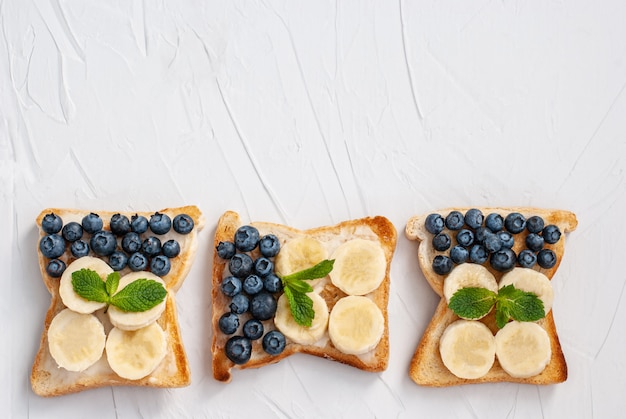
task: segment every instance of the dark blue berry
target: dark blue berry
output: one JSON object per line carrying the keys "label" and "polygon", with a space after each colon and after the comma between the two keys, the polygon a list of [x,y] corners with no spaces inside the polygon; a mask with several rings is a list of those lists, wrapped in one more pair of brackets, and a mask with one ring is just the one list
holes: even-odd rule
{"label": "dark blue berry", "polygon": [[252,346],[251,342],[248,338],[241,336],[234,336],[229,339],[226,344],[225,351],[228,358],[234,363],[239,365],[244,364],[249,361],[252,351]]}
{"label": "dark blue berry", "polygon": [[275,314],[277,306],[276,299],[270,293],[264,292],[260,292],[252,297],[250,307],[250,311],[253,317],[259,320],[268,320],[272,318]]}
{"label": "dark blue berry", "polygon": [[461,245],[455,245],[450,251],[450,257],[453,262],[457,264],[460,264],[466,262],[469,258],[469,250]]}
{"label": "dark blue berry", "polygon": [[254,295],[262,291],[263,287],[263,282],[261,278],[257,275],[248,275],[243,282],[243,289],[246,293],[250,295]]}
{"label": "dark blue berry", "polygon": [[474,235],[475,239],[475,243],[479,244],[483,244],[485,239],[486,235],[490,230],[485,227],[479,227],[479,228],[475,230],[475,234]]}
{"label": "dark blue berry", "polygon": [[522,232],[526,227],[526,221],[525,217],[521,214],[516,212],[514,212],[507,215],[504,222],[505,227],[510,233],[516,234]]}
{"label": "dark blue berry", "polygon": [[48,234],[54,234],[59,232],[63,226],[63,222],[60,216],[53,213],[51,213],[44,216],[42,220],[41,225],[43,231]]}
{"label": "dark blue berry", "polygon": [[280,241],[274,234],[269,234],[262,237],[259,242],[259,248],[261,255],[268,258],[276,256],[280,250]]}
{"label": "dark blue berry", "polygon": [[504,249],[499,251],[492,254],[490,258],[491,267],[500,272],[506,272],[514,268],[517,261],[517,256],[513,250],[509,249]]}
{"label": "dark blue berry", "polygon": [[246,225],[239,228],[236,232],[234,238],[235,245],[237,249],[243,252],[247,252],[253,250],[257,245],[260,239],[259,233],[257,229],[252,226]]}
{"label": "dark blue berry", "polygon": [[86,241],[80,240],[76,240],[78,241],[73,242],[70,247],[70,250],[72,254],[75,258],[78,258],[86,256],[89,254],[89,246]]}
{"label": "dark blue berry", "polygon": [[69,242],[74,242],[82,238],[83,232],[83,228],[79,223],[75,222],[70,222],[64,226],[62,230],[62,234],[63,238]]}
{"label": "dark blue berry", "polygon": [[466,225],[474,229],[478,228],[482,225],[484,218],[482,213],[479,209],[473,208],[466,212],[464,219]]}
{"label": "dark blue berry", "polygon": [[542,231],[544,227],[544,220],[539,216],[530,216],[532,217],[528,218],[526,227],[527,229],[530,233],[538,233]]}
{"label": "dark blue berry", "polygon": [[110,222],[110,229],[114,234],[118,236],[122,236],[131,231],[131,227],[130,222],[127,216],[117,213],[112,216]]}
{"label": "dark blue berry", "polygon": [[243,328],[243,333],[245,337],[251,340],[255,340],[260,338],[263,336],[264,330],[263,324],[259,320],[255,319],[251,319],[245,322]]}
{"label": "dark blue berry", "polygon": [[174,217],[173,224],[173,228],[177,233],[182,234],[188,234],[193,230],[194,226],[194,221],[189,215],[185,214],[179,214]]}
{"label": "dark blue berry", "polygon": [[517,260],[519,265],[524,268],[531,268],[536,264],[537,260],[535,253],[530,250],[526,249],[525,249],[520,252],[518,256],[518,260]]}
{"label": "dark blue berry", "polygon": [[542,231],[542,238],[543,236],[545,242],[550,244],[554,244],[558,242],[561,236],[561,233],[559,228],[555,225],[547,225]]}
{"label": "dark blue berry", "polygon": [[485,248],[489,253],[493,253],[499,251],[502,247],[502,243],[498,235],[490,232],[487,232],[483,244]]}
{"label": "dark blue berry", "polygon": [[244,278],[251,274],[253,270],[253,262],[252,258],[248,255],[244,253],[236,253],[229,261],[229,269],[232,275],[240,278]]}
{"label": "dark blue berry", "polygon": [[264,257],[259,257],[254,262],[254,270],[257,275],[263,278],[273,272],[274,266],[272,262],[268,259]]}
{"label": "dark blue berry", "polygon": [[432,267],[435,273],[440,275],[444,275],[450,272],[453,266],[452,260],[448,256],[438,255],[433,259]]}
{"label": "dark blue berry", "polygon": [[499,214],[495,213],[489,213],[485,219],[485,225],[491,232],[495,233],[503,229],[504,225],[504,221],[503,217]]}
{"label": "dark blue berry", "polygon": [[534,233],[531,233],[526,236],[525,243],[526,243],[526,247],[532,251],[537,252],[543,248],[544,244],[544,238],[538,234]]}
{"label": "dark blue berry", "polygon": [[557,259],[556,254],[552,250],[548,249],[544,249],[539,251],[537,255],[537,262],[541,268],[548,269],[554,267],[556,263]]}
{"label": "dark blue berry", "polygon": [[432,244],[435,250],[441,251],[445,251],[449,248],[451,244],[451,240],[447,233],[440,233],[436,235],[435,235],[432,240]]}
{"label": "dark blue berry", "polygon": [[81,223],[82,227],[87,233],[92,234],[96,233],[98,231],[102,230],[103,226],[103,222],[99,215],[94,213],[90,213],[83,218]]}
{"label": "dark blue berry", "polygon": [[48,263],[46,267],[46,271],[48,275],[54,278],[58,278],[61,277],[66,268],[66,266],[64,262],[58,259],[53,259],[48,262]]}
{"label": "dark blue berry", "polygon": [[235,254],[236,250],[235,246],[233,242],[220,242],[216,248],[217,253],[220,258],[224,259],[228,259],[232,258]]}
{"label": "dark blue berry", "polygon": [[54,259],[59,257],[64,253],[65,249],[65,241],[60,235],[56,234],[50,234],[41,238],[39,245],[40,250],[44,257],[51,259]]}
{"label": "dark blue berry", "polygon": [[462,213],[458,211],[453,211],[448,214],[448,215],[445,220],[445,224],[448,229],[453,230],[458,230],[462,228],[464,224],[464,217]]}
{"label": "dark blue berry", "polygon": [[138,233],[134,232],[128,232],[122,239],[121,246],[124,251],[130,254],[140,251],[142,247],[142,241]]}
{"label": "dark blue berry", "polygon": [[149,223],[146,217],[136,214],[131,217],[131,231],[132,231],[136,233],[141,234],[147,231]]}
{"label": "dark blue berry", "polygon": [[166,214],[164,214],[157,212],[151,216],[149,222],[149,226],[152,232],[156,234],[161,235],[166,234],[170,229],[172,224],[170,217]]}
{"label": "dark blue berry", "polygon": [[236,277],[232,276],[228,276],[222,280],[221,286],[221,290],[225,295],[229,297],[233,297],[241,292],[242,288],[242,283],[240,279]]}
{"label": "dark blue berry", "polygon": [[512,234],[504,230],[502,230],[496,233],[496,234],[499,238],[502,244],[503,249],[504,248],[512,248],[514,245],[514,238]]}
{"label": "dark blue berry", "polygon": [[219,328],[224,334],[228,335],[232,334],[236,332],[239,326],[239,319],[237,315],[233,313],[229,312],[222,315],[218,321]]}
{"label": "dark blue berry", "polygon": [[231,302],[229,306],[232,312],[236,314],[242,314],[248,311],[249,305],[249,298],[241,292],[233,296]]}
{"label": "dark blue berry", "polygon": [[149,257],[153,257],[157,255],[161,252],[161,243],[158,238],[154,236],[150,236],[143,241],[142,244],[141,250],[145,255]]}
{"label": "dark blue berry", "polygon": [[142,271],[146,269],[148,265],[148,261],[147,257],[143,254],[139,252],[135,252],[129,256],[127,264],[129,268],[133,271]]}
{"label": "dark blue berry", "polygon": [[434,213],[430,214],[426,217],[425,224],[425,228],[432,234],[438,234],[443,230],[445,225],[443,217],[439,214]]}
{"label": "dark blue berry", "polygon": [[99,256],[108,256],[112,254],[116,249],[117,243],[115,236],[109,231],[101,230],[92,235],[90,242],[90,246],[94,253],[95,253]]}
{"label": "dark blue berry", "polygon": [[286,340],[283,334],[277,330],[272,330],[265,334],[262,341],[262,344],[264,351],[270,355],[277,355],[281,353],[285,348],[286,344]]}
{"label": "dark blue berry", "polygon": [[457,242],[459,245],[467,247],[474,243],[474,233],[470,230],[466,229],[462,229],[457,233],[456,238]]}
{"label": "dark blue berry", "polygon": [[163,255],[157,255],[151,259],[150,264],[150,271],[154,274],[158,276],[162,277],[168,274],[171,268],[171,264],[169,258]]}
{"label": "dark blue berry", "polygon": [[276,275],[274,273],[270,273],[269,275],[264,278],[263,279],[264,287],[266,291],[274,293],[282,290],[282,282],[280,278]]}
{"label": "dark blue berry", "polygon": [[171,239],[170,239],[163,244],[161,250],[163,254],[164,255],[169,258],[173,258],[179,255],[180,253],[180,245],[177,240]]}
{"label": "dark blue berry", "polygon": [[479,264],[484,264],[487,260],[489,258],[489,254],[487,250],[483,245],[476,244],[471,247],[469,257],[471,262]]}
{"label": "dark blue berry", "polygon": [[111,268],[115,271],[119,271],[125,268],[127,264],[128,260],[128,256],[124,252],[118,251],[114,251],[109,257],[109,264]]}

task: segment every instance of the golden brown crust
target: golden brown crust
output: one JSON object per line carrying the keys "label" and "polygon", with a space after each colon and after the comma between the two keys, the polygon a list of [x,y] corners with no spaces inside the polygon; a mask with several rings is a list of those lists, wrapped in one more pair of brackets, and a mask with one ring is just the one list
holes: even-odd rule
{"label": "golden brown crust", "polygon": [[[409,372],[410,377],[419,385],[439,387],[474,383],[497,382],[512,382],[544,385],[562,382],[567,379],[567,364],[561,348],[552,312],[537,323],[545,329],[549,336],[551,342],[552,356],[550,362],[543,372],[535,376],[527,378],[513,378],[503,370],[496,359],[492,368],[486,375],[478,379],[463,379],[455,376],[444,365],[439,354],[439,341],[446,327],[459,318],[447,306],[443,293],[443,282],[446,276],[436,274],[432,268],[432,260],[439,252],[433,249],[431,242],[432,234],[425,229],[424,222],[428,214],[411,217],[406,226],[405,234],[411,240],[419,241],[418,257],[421,270],[432,288],[441,298],[436,310],[426,329],[411,361]],[[545,274],[548,278],[552,279],[563,257],[566,238],[566,234],[576,229],[577,221],[575,214],[568,211],[525,207],[497,208],[479,208],[485,216],[490,213],[495,212],[504,216],[512,212],[519,212],[527,218],[533,215],[541,216],[547,224],[556,224],[563,233],[559,242],[553,245],[546,244],[546,248],[552,249],[557,256],[557,263],[553,268],[544,269],[537,266],[535,269]],[[495,335],[496,330],[494,311],[480,321],[486,324]],[[526,232],[521,232],[513,249],[517,253],[522,248]],[[453,210],[465,212],[470,208],[449,208],[432,212],[440,214],[444,217]],[[499,281],[503,274],[485,265]]]}
{"label": "golden brown crust", "polygon": [[[163,209],[157,212],[168,214],[172,219],[178,214],[187,214],[194,220],[195,228],[180,241],[181,251],[177,257],[172,259],[172,267],[169,273],[162,278],[168,291],[165,310],[157,321],[166,333],[168,343],[166,357],[153,373],[139,380],[128,380],[120,377],[111,370],[104,356],[94,365],[81,373],[67,371],[57,366],[48,349],[47,331],[54,316],[65,308],[59,294],[59,279],[49,276],[46,271],[47,260],[38,250],[38,260],[43,281],[51,295],[51,303],[46,314],[40,345],[31,370],[31,385],[34,392],[41,396],[57,396],[104,386],[117,386],[124,385],[158,387],[181,387],[190,384],[190,371],[178,323],[175,294],[182,284],[192,265],[197,248],[197,234],[204,226],[204,217],[196,206]],[[136,214],[142,215],[149,219],[154,212],[119,211],[91,211],[51,208],[41,212],[36,220],[40,232],[39,237],[43,237],[46,233],[40,228],[42,219],[46,214],[55,213],[63,219],[64,223],[74,220],[78,221],[91,212],[97,213],[104,220],[104,228],[108,230],[108,221],[116,212],[130,217]],[[75,259],[67,248],[64,255],[60,257],[68,266]],[[126,268],[119,272],[123,275],[131,270]],[[105,316],[100,319],[106,324]]]}
{"label": "golden brown crust", "polygon": [[[227,263],[214,252],[212,297],[213,305],[212,322],[214,331],[212,344],[213,366],[213,375],[216,380],[226,382],[231,381],[231,368],[239,369],[256,368],[275,363],[295,353],[304,353],[329,359],[372,372],[385,370],[388,364],[389,346],[387,306],[389,297],[389,277],[390,265],[396,245],[397,233],[390,221],[383,217],[378,216],[342,222],[336,225],[303,230],[273,223],[259,222],[249,223],[259,229],[261,235],[272,233],[278,237],[282,245],[291,238],[305,235],[314,237],[323,242],[335,241],[339,243],[358,237],[379,241],[384,251],[387,264],[385,277],[381,285],[369,295],[382,311],[385,321],[384,335],[375,349],[366,355],[360,356],[345,354],[336,349],[328,339],[318,345],[301,345],[288,340],[285,350],[277,356],[270,356],[263,351],[260,340],[253,341],[253,353],[250,361],[243,365],[236,365],[226,357],[224,349],[227,338],[219,329],[218,322],[221,315],[228,310],[229,299],[219,290]],[[237,213],[230,211],[223,214],[218,223],[214,243],[215,248],[222,241],[232,241],[235,232],[242,224]],[[328,281],[320,293],[327,303],[330,311],[338,299],[347,296]],[[275,328],[272,320],[263,322],[266,332]]]}

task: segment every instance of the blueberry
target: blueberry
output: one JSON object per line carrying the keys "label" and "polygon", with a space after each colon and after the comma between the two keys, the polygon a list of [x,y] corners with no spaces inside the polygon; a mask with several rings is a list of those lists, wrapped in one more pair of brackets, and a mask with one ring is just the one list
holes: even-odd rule
{"label": "blueberry", "polygon": [[252,297],[250,307],[250,311],[253,317],[259,320],[268,320],[272,318],[275,314],[277,306],[276,300],[270,293],[264,292],[260,292]]}
{"label": "blueberry", "polygon": [[448,256],[438,255],[433,259],[432,265],[434,272],[440,275],[444,275],[450,272],[453,266],[452,260]]}
{"label": "blueberry", "polygon": [[481,264],[485,263],[489,256],[487,249],[482,245],[476,244],[471,247],[469,254],[470,261],[474,263]]}
{"label": "blueberry", "polygon": [[173,228],[177,233],[182,234],[188,234],[193,230],[194,226],[194,221],[189,215],[185,214],[179,214],[174,217],[172,224]]}
{"label": "blueberry", "polygon": [[542,238],[543,236],[545,242],[550,244],[554,244],[558,242],[561,236],[561,233],[559,228],[555,225],[547,225],[542,231]]}
{"label": "blueberry", "polygon": [[238,314],[242,314],[248,311],[249,305],[249,298],[241,292],[233,296],[231,302],[229,306],[232,313]]}
{"label": "blueberry", "polygon": [[432,240],[432,244],[435,250],[441,251],[445,251],[449,248],[451,244],[451,240],[447,233],[440,233],[436,235],[435,235]]}
{"label": "blueberry", "polygon": [[280,250],[280,241],[274,234],[269,234],[262,237],[259,242],[259,248],[261,255],[268,258],[276,256]]}
{"label": "blueberry", "polygon": [[495,233],[503,229],[504,225],[504,221],[503,217],[499,214],[495,213],[490,213],[485,219],[485,224],[488,229],[492,231],[491,232]]}
{"label": "blueberry", "polygon": [[518,256],[518,260],[517,260],[519,265],[524,268],[532,268],[535,264],[537,262],[537,258],[535,254],[535,253],[528,249],[525,249],[520,252]]}
{"label": "blueberry", "polygon": [[242,283],[240,279],[236,277],[232,276],[228,276],[222,280],[221,286],[221,290],[225,295],[229,297],[233,297],[241,292],[242,288]]}
{"label": "blueberry", "polygon": [[259,320],[255,319],[250,319],[244,323],[243,329],[243,333],[245,337],[251,340],[255,340],[260,338],[263,336],[264,330],[263,324]]}
{"label": "blueberry", "polygon": [[141,250],[145,255],[149,257],[153,257],[157,255],[161,252],[161,242],[156,236],[151,236],[147,238],[142,242]]}
{"label": "blueberry", "polygon": [[127,263],[129,268],[133,271],[142,271],[146,269],[148,264],[148,260],[146,256],[140,252],[136,252],[131,254],[129,258]]}
{"label": "blueberry", "polygon": [[543,248],[544,244],[544,238],[538,234],[534,233],[531,233],[526,236],[525,243],[526,243],[526,247],[532,251],[537,252]]}
{"label": "blueberry", "polygon": [[517,260],[517,256],[513,250],[509,249],[504,249],[499,251],[492,254],[490,258],[491,267],[500,272],[506,272],[514,268]]}
{"label": "blueberry", "polygon": [[87,233],[92,234],[96,233],[98,231],[102,230],[103,226],[103,222],[99,215],[94,213],[90,213],[83,218],[81,223],[82,227]]}
{"label": "blueberry", "polygon": [[254,270],[256,274],[263,278],[270,274],[274,270],[274,266],[272,262],[268,259],[264,257],[260,257],[254,261]]}
{"label": "blueberry", "polygon": [[69,242],[74,242],[82,238],[83,232],[83,228],[79,223],[75,222],[70,222],[64,226],[62,230],[62,234],[63,238]]}
{"label": "blueberry", "polygon": [[544,249],[539,251],[537,255],[537,262],[541,268],[548,269],[554,267],[556,263],[557,259],[556,254],[552,250],[548,249]]}
{"label": "blueberry", "polygon": [[247,252],[253,250],[257,245],[260,239],[258,230],[252,226],[247,225],[241,227],[236,231],[234,239],[235,245],[237,249],[243,252]]}
{"label": "blueberry", "polygon": [[131,223],[131,231],[136,233],[141,234],[147,231],[148,229],[148,221],[146,217],[136,214],[131,217],[130,225]]}
{"label": "blueberry", "polygon": [[512,233],[515,234],[522,232],[526,227],[526,221],[525,217],[521,214],[516,212],[514,212],[507,215],[504,222],[504,225],[507,230]]}
{"label": "blueberry", "polygon": [[169,258],[173,258],[179,255],[181,250],[178,241],[174,240],[175,239],[170,239],[163,244],[161,250],[163,254],[164,255]]}
{"label": "blueberry", "polygon": [[50,260],[46,267],[46,271],[48,275],[54,278],[58,278],[61,277],[66,268],[66,266],[64,262],[58,259],[54,259]]}
{"label": "blueberry", "polygon": [[453,230],[458,230],[462,228],[464,224],[464,217],[462,213],[458,211],[453,211],[448,214],[448,215],[445,220],[445,224],[448,229]]}
{"label": "blueberry", "polygon": [[479,209],[473,208],[466,212],[464,219],[466,225],[474,229],[478,228],[482,225],[484,218],[482,213]]}
{"label": "blueberry", "polygon": [[155,212],[150,218],[149,222],[149,226],[152,232],[156,234],[161,235],[166,234],[170,229],[172,224],[169,216],[158,212]]}
{"label": "blueberry", "polygon": [[281,353],[285,348],[286,344],[286,340],[283,334],[277,330],[272,330],[265,334],[262,341],[262,344],[264,351],[270,355],[277,355]]}
{"label": "blueberry", "polygon": [[240,278],[244,278],[251,274],[253,270],[253,262],[252,258],[248,255],[244,253],[238,253],[231,258],[229,262],[229,269],[232,274]]}
{"label": "blueberry", "polygon": [[128,260],[128,256],[124,252],[118,251],[114,251],[109,257],[109,264],[111,268],[115,271],[119,271],[125,268],[127,264]]}
{"label": "blueberry", "polygon": [[243,289],[247,294],[252,295],[257,294],[262,291],[263,287],[263,281],[259,276],[255,275],[248,275],[243,282]]}
{"label": "blueberry", "polygon": [[482,244],[483,244],[487,233],[491,230],[485,227],[478,227],[480,228],[476,229],[474,235],[475,239],[475,243]]}
{"label": "blueberry", "polygon": [[140,251],[142,246],[142,241],[138,233],[134,232],[128,232],[122,239],[121,246],[124,251],[130,254]]}
{"label": "blueberry", "polygon": [[282,282],[280,278],[276,275],[274,273],[270,273],[269,275],[264,278],[263,279],[264,287],[266,291],[274,293],[274,292],[278,292],[282,290]]}
{"label": "blueberry", "polygon": [[233,242],[220,242],[216,248],[217,253],[220,258],[224,259],[228,259],[232,258],[235,254],[236,250],[235,246]]}
{"label": "blueberry", "polygon": [[100,230],[91,236],[90,242],[90,246],[93,251],[99,256],[108,256],[112,254],[116,249],[117,243],[115,236],[109,231]]}
{"label": "blueberry", "polygon": [[44,257],[51,259],[59,258],[64,253],[65,249],[65,241],[60,235],[56,234],[50,234],[41,238],[39,245],[40,250]]}
{"label": "blueberry", "polygon": [[502,247],[502,243],[498,235],[487,231],[484,242],[483,244],[485,248],[489,253],[493,253],[499,251]]}
{"label": "blueberry", "polygon": [[229,339],[226,344],[225,351],[227,356],[230,360],[236,364],[244,364],[250,360],[252,349],[252,345],[249,339],[242,336],[234,336]]}
{"label": "blueberry", "polygon": [[53,213],[49,213],[42,218],[41,225],[42,229],[45,233],[50,234],[54,234],[59,232],[63,226],[63,222],[60,216]]}
{"label": "blueberry", "polygon": [[439,214],[433,213],[427,216],[425,222],[425,228],[432,234],[438,234],[443,230],[445,225],[443,217]]}
{"label": "blueberry", "polygon": [[158,276],[162,277],[168,274],[171,268],[171,264],[169,258],[163,255],[157,255],[151,259],[150,264],[150,271],[154,274]]}
{"label": "blueberry", "polygon": [[502,230],[496,233],[496,234],[499,238],[502,244],[503,249],[504,248],[512,248],[514,245],[514,238],[512,234],[504,230]]}
{"label": "blueberry", "polygon": [[75,258],[78,258],[86,256],[89,254],[89,246],[86,241],[80,240],[76,240],[78,241],[73,242],[70,247],[70,250],[72,254]]}
{"label": "blueberry", "polygon": [[460,264],[466,262],[469,258],[469,252],[466,248],[461,245],[455,245],[450,251],[450,257],[453,262],[457,264]]}
{"label": "blueberry", "polygon": [[237,315],[233,313],[229,312],[222,315],[218,321],[219,328],[223,333],[228,335],[232,334],[236,332],[239,326],[239,319]]}
{"label": "blueberry", "polygon": [[131,227],[130,222],[127,216],[117,213],[111,217],[110,222],[110,229],[114,234],[118,236],[122,236],[131,231]]}
{"label": "blueberry", "polygon": [[467,247],[474,243],[474,234],[471,230],[465,229],[460,229],[456,236],[457,243],[463,246]]}
{"label": "blueberry", "polygon": [[544,227],[544,220],[539,216],[530,216],[532,217],[528,218],[526,227],[527,229],[530,233],[538,233],[542,231]]}

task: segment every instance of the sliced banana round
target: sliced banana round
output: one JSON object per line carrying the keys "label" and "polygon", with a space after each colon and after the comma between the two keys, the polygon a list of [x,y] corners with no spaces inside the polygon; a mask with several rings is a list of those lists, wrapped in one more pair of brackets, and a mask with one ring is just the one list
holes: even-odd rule
{"label": "sliced banana round", "polygon": [[294,342],[305,345],[313,344],[322,338],[327,329],[329,316],[327,303],[320,295],[315,292],[306,293],[313,300],[313,309],[315,314],[310,327],[302,326],[295,321],[291,312],[288,300],[285,294],[281,295],[277,303],[277,308],[274,320],[275,326],[288,338]]}
{"label": "sliced banana round", "polygon": [[[107,310],[111,323],[117,328],[130,331],[142,328],[157,320],[161,315],[165,309],[166,301],[167,297],[160,303],[151,309],[141,312],[126,312],[112,305]],[[161,283],[165,287],[164,281],[159,277],[150,272],[142,271],[129,273],[120,279],[117,293],[130,283],[143,278]]]}
{"label": "sliced banana round", "polygon": [[161,362],[165,356],[167,348],[167,341],[165,333],[161,327],[155,321],[147,326],[137,330],[131,331],[127,331],[114,327],[109,333],[106,343],[106,348],[107,360],[113,371],[121,377],[131,380],[135,380],[143,378],[153,372]]}
{"label": "sliced banana round", "polygon": [[497,293],[498,291],[498,284],[494,276],[482,265],[471,263],[464,263],[454,268],[444,280],[443,291],[445,297],[448,303],[452,297],[459,289],[463,288],[472,287],[485,288]]}
{"label": "sliced banana round", "polygon": [[534,376],[542,372],[550,361],[551,357],[551,346],[549,337],[546,331],[536,323],[511,321],[496,333],[495,339],[496,351],[496,355],[501,366],[511,377],[524,378]]}
{"label": "sliced banana round", "polygon": [[457,320],[449,325],[441,336],[439,349],[444,365],[455,375],[460,378],[471,379],[479,378],[485,375],[491,368],[495,359],[496,348],[495,339],[489,328],[484,324],[478,321],[462,320]]}
{"label": "sliced banana round", "polygon": [[527,268],[517,267],[502,276],[499,285],[500,288],[511,284],[518,289],[536,294],[539,299],[543,302],[544,308],[544,312],[547,314],[552,308],[554,298],[554,294],[551,282],[543,273]]}
{"label": "sliced banana round", "polygon": [[378,344],[383,335],[385,324],[384,317],[380,309],[373,301],[366,297],[362,296],[348,296],[338,300],[334,306],[330,314],[328,329],[330,339],[334,346],[340,351],[346,354],[358,355],[366,353],[374,349]]}
{"label": "sliced banana round", "polygon": [[69,371],[81,372],[88,368],[100,359],[104,350],[106,337],[103,325],[95,315],[75,312],[69,309],[64,309],[52,319],[47,334],[50,353],[59,366]]}
{"label": "sliced banana round", "polygon": [[379,243],[370,240],[360,239],[354,239],[344,243],[337,248],[331,258],[335,260],[332,271],[329,273],[332,283],[348,295],[364,295],[375,290],[381,284],[384,279],[386,270],[386,260],[384,252]]}
{"label": "sliced banana round", "polygon": [[[285,276],[314,266],[320,262],[328,258],[328,252],[321,242],[316,239],[306,236],[290,239],[283,245],[275,259],[275,271],[281,276]],[[312,287],[321,280],[319,279],[307,281]]]}
{"label": "sliced banana round", "polygon": [[74,290],[72,283],[72,274],[83,269],[88,269],[96,272],[104,282],[113,270],[106,262],[98,258],[89,256],[85,256],[77,259],[68,266],[62,275],[59,286],[59,293],[64,305],[75,312],[88,314],[105,307],[106,303],[97,302],[93,301],[89,301],[78,295]]}

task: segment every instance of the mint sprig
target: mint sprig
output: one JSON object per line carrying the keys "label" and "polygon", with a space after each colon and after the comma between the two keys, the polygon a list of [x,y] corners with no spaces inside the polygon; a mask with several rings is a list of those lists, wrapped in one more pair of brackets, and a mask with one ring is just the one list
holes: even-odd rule
{"label": "mint sprig", "polygon": [[281,277],[282,285],[290,306],[290,310],[295,321],[300,325],[310,327],[315,316],[313,308],[313,300],[306,294],[313,291],[311,285],[304,281],[322,278],[329,274],[332,271],[334,260],[324,260],[310,268]]}
{"label": "mint sprig", "polygon": [[160,304],[164,299],[167,293],[162,284],[154,280],[150,280],[143,278],[134,281],[125,286],[123,289],[116,293],[119,285],[120,277],[119,272],[113,272],[107,276],[106,281],[102,281],[99,275],[93,270],[84,268],[72,273],[72,285],[75,292],[84,299],[91,301],[100,302],[115,306],[121,310],[129,312],[141,312],[146,311]]}
{"label": "mint sprig", "polygon": [[451,298],[448,307],[456,314],[460,317],[468,319],[477,319],[482,317],[488,313],[495,304],[496,325],[500,328],[504,327],[510,319],[521,321],[535,321],[539,320],[545,316],[544,305],[537,295],[531,292],[527,292],[516,288],[512,284],[503,287],[496,293],[488,289],[476,287],[470,287],[462,288],[455,292]]}

